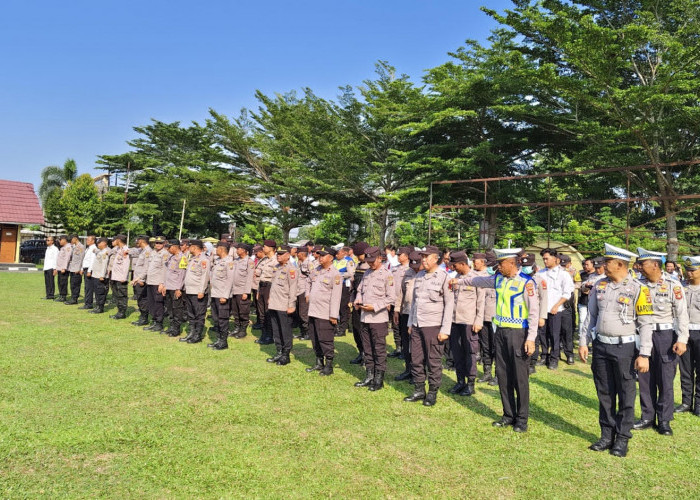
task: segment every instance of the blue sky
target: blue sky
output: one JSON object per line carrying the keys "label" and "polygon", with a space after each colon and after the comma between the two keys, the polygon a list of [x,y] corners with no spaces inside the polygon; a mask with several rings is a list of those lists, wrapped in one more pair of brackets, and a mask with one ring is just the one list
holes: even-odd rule
{"label": "blue sky", "polygon": [[203,121],[209,108],[235,116],[242,107],[255,107],[254,90],[259,89],[266,93],[283,92],[308,86],[321,97],[334,98],[340,85],[359,85],[373,76],[375,61],[384,59],[419,82],[424,70],[449,60],[447,53],[462,45],[467,37],[484,41],[495,23],[478,9],[482,4],[500,11],[513,5],[507,0],[382,1],[214,1],[146,0],[50,1],[4,0],[0,6],[0,179],[33,182],[38,189],[41,168],[73,157],[81,173],[93,173],[97,155],[127,152],[126,141],[135,137],[132,127],[146,124],[153,118],[164,121]]}

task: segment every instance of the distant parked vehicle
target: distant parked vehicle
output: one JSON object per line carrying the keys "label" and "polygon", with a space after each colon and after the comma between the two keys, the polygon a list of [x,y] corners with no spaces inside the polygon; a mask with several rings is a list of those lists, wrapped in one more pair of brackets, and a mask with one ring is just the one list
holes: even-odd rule
{"label": "distant parked vehicle", "polygon": [[41,239],[36,239],[32,240],[28,240],[20,244],[20,262],[37,264],[44,258],[47,246],[45,240]]}

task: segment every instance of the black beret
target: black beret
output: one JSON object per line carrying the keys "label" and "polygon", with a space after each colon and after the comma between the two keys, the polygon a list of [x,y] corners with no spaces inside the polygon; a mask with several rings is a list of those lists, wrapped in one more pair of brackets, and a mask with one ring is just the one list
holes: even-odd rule
{"label": "black beret", "polygon": [[200,248],[201,250],[204,247],[202,241],[197,239],[191,239],[193,240],[189,240],[189,245],[192,246],[196,246]]}
{"label": "black beret", "polygon": [[277,247],[276,241],[275,240],[267,239],[263,241],[263,244],[266,246],[274,248]]}

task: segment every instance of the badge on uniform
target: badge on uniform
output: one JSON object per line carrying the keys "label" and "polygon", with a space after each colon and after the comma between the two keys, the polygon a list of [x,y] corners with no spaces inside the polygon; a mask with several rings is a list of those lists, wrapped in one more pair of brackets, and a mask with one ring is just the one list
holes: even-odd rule
{"label": "badge on uniform", "polygon": [[177,266],[181,269],[186,269],[188,264],[188,263],[187,259],[183,256],[180,260],[179,262],[179,266]]}
{"label": "badge on uniform", "polygon": [[630,297],[624,296],[619,296],[618,299],[618,303],[627,305],[631,303],[631,301]]}
{"label": "badge on uniform", "polygon": [[232,262],[230,263],[229,264],[229,268],[231,271],[234,267],[234,263]]}
{"label": "badge on uniform", "polygon": [[394,279],[392,275],[391,274],[388,278],[388,282],[389,286],[393,286],[394,284]]}
{"label": "badge on uniform", "polygon": [[207,262],[206,261],[202,261],[201,264],[202,268],[206,268],[206,267]]}
{"label": "badge on uniform", "polygon": [[543,281],[542,279],[541,284],[542,289],[546,290],[547,288],[547,283],[544,279]]}
{"label": "badge on uniform", "polygon": [[659,293],[664,293],[668,292],[668,285],[666,284],[664,284],[660,286],[658,290]]}
{"label": "badge on uniform", "polygon": [[598,291],[604,291],[607,286],[607,281],[600,281],[596,287]]}
{"label": "badge on uniform", "polygon": [[290,279],[294,280],[295,278],[296,280],[296,271],[293,269],[292,268],[289,272]]}
{"label": "badge on uniform", "polygon": [[673,290],[675,298],[678,300],[681,300],[683,296],[682,293],[682,288],[679,286],[674,286]]}
{"label": "badge on uniform", "polygon": [[335,285],[340,285],[341,281],[341,277],[340,276],[336,276],[335,279]]}
{"label": "badge on uniform", "polygon": [[649,315],[653,314],[653,307],[648,287],[642,285],[642,293],[640,293],[636,303],[636,307],[635,307],[637,315]]}
{"label": "badge on uniform", "polygon": [[527,282],[526,286],[525,287],[529,296],[534,296],[534,286],[532,282]]}

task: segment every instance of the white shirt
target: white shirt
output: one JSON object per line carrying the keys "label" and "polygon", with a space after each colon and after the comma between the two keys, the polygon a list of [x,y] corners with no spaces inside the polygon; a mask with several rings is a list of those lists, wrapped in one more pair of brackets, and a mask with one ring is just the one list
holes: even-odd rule
{"label": "white shirt", "polygon": [[[564,269],[556,265],[553,269],[546,268],[538,272],[546,282],[547,286],[547,297],[550,310],[561,298],[570,299],[574,290],[574,284],[570,274]],[[556,312],[563,312],[563,305],[560,305]]]}
{"label": "white shirt", "polygon": [[87,268],[91,273],[91,268],[94,261],[97,250],[96,244],[91,244],[86,250],[84,256],[82,264],[83,269]]}
{"label": "white shirt", "polygon": [[56,245],[47,246],[45,254],[43,270],[51,270],[56,269],[57,259],[59,251]]}
{"label": "white shirt", "polygon": [[400,266],[400,263],[397,255],[395,255],[387,254],[387,268],[391,270],[392,270]]}

